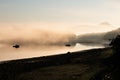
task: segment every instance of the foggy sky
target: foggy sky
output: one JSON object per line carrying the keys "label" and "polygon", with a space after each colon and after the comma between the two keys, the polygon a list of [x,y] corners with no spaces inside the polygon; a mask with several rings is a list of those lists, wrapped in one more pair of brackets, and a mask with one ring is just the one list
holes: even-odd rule
{"label": "foggy sky", "polygon": [[63,46],[71,40],[75,38],[75,35],[71,33],[54,31],[38,29],[34,29],[29,27],[30,28],[16,27],[12,27],[14,28],[9,27],[5,28],[6,27],[0,29],[0,44],[5,45],[12,45],[17,44],[29,46],[38,46],[53,45],[57,45],[55,46],[63,45]]}

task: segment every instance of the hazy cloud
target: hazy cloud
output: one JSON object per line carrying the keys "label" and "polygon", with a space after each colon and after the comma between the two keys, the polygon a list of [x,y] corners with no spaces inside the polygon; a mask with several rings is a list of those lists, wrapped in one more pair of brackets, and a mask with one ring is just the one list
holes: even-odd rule
{"label": "hazy cloud", "polygon": [[71,33],[63,32],[54,31],[39,29],[30,28],[18,27],[10,27],[4,28],[6,27],[1,27],[0,32],[0,44],[8,45],[19,44],[25,46],[39,46],[54,45],[58,46],[61,45],[65,45],[63,44],[73,41],[71,40],[75,38],[75,35]]}

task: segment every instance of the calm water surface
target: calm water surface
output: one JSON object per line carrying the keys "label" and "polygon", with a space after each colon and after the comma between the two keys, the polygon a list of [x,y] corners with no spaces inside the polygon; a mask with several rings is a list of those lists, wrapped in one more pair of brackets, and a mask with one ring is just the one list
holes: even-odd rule
{"label": "calm water surface", "polygon": [[0,61],[4,61],[8,60],[19,59],[26,58],[37,57],[50,55],[61,54],[65,53],[69,51],[71,52],[84,50],[96,48],[101,48],[104,46],[87,46],[79,44],[75,44],[77,45],[73,47],[58,46],[49,46],[35,47],[24,47],[20,46],[22,47],[18,49],[16,49],[11,46],[2,46],[1,44],[0,49]]}

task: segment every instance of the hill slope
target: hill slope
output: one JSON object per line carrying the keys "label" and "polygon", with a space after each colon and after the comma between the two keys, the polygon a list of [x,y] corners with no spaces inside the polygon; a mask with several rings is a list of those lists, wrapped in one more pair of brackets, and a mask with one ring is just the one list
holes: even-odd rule
{"label": "hill slope", "polygon": [[118,29],[104,33],[93,33],[81,35],[78,35],[77,38],[76,42],[81,43],[91,43],[104,44],[109,44],[110,40],[110,39],[114,39],[116,36],[120,34],[120,28],[118,28]]}
{"label": "hill slope", "polygon": [[42,57],[27,59],[17,60],[5,62],[1,62],[0,67],[0,80],[87,80],[91,79],[97,74],[102,71],[106,69],[108,65],[105,62],[104,64],[104,60],[112,55],[113,53],[111,48],[103,48],[99,49],[94,49],[85,51],[77,52],[69,52],[65,54],[50,56]]}

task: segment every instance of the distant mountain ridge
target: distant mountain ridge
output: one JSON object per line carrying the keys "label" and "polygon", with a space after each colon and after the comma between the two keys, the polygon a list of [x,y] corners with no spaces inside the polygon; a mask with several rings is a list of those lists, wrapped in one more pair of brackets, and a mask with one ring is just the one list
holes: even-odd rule
{"label": "distant mountain ridge", "polygon": [[108,43],[118,35],[120,35],[120,28],[118,28],[118,29],[107,32],[103,33],[93,33],[81,35],[78,35],[76,41],[78,43],[92,43],[105,44],[110,44]]}
{"label": "distant mountain ridge", "polygon": [[106,40],[115,38],[117,35],[120,35],[120,28],[117,29],[109,32],[107,32],[104,36],[105,41]]}

